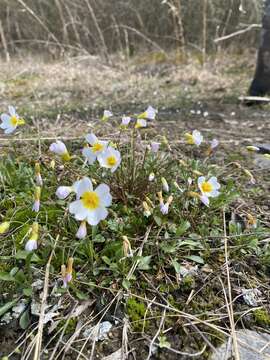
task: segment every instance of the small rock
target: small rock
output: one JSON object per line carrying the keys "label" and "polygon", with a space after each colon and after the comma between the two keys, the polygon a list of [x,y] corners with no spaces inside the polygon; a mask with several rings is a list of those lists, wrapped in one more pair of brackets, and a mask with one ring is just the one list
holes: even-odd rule
{"label": "small rock", "polygon": [[[270,360],[270,335],[265,333],[258,333],[254,331],[248,330],[241,330],[237,332],[238,345],[240,358],[242,360]],[[210,360],[227,360],[231,359],[233,355],[232,346],[232,339],[226,342],[217,349],[217,353],[212,354]]]}
{"label": "small rock", "polygon": [[257,289],[246,289],[242,288],[241,291],[243,295],[243,299],[247,305],[255,307],[258,306],[257,300],[260,295],[261,297],[261,292]]}
{"label": "small rock", "polygon": [[91,327],[86,328],[83,333],[83,335],[85,338],[89,338],[92,340],[96,339],[95,338],[99,341],[104,340],[108,338],[108,334],[110,331],[112,327],[112,325],[109,321],[105,321],[101,323]]}

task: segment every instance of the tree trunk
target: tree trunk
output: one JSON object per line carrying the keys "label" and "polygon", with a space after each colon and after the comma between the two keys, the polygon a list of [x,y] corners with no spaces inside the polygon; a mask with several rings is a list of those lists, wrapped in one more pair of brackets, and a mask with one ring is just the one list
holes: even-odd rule
{"label": "tree trunk", "polygon": [[258,51],[257,62],[256,70],[255,75],[250,87],[249,92],[250,96],[262,96],[270,92],[270,0],[266,0],[262,22],[261,43]]}

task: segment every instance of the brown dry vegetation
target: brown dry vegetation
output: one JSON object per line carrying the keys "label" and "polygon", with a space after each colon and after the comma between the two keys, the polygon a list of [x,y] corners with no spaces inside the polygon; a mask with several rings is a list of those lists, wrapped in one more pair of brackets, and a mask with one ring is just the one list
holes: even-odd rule
{"label": "brown dry vegetation", "polygon": [[[263,1],[245,0],[165,0],[116,0],[112,1],[102,0],[50,0],[46,1],[38,0],[0,0],[0,50],[7,59],[14,54],[28,50],[47,52],[53,59],[68,51],[76,55],[80,51],[85,54],[99,54],[109,60],[109,54],[119,51],[129,57],[139,53],[142,48],[154,49],[162,51],[177,47],[182,53],[183,48],[196,51],[203,59],[206,53],[218,49],[212,39],[246,28],[249,24],[260,23],[261,17],[261,10]],[[258,37],[258,31],[254,30],[225,43],[226,46],[232,43],[242,48],[256,44]]]}

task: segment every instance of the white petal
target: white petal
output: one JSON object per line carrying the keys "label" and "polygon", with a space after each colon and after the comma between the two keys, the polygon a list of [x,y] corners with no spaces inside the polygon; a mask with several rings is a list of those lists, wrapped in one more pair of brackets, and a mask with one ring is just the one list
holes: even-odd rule
{"label": "white petal", "polygon": [[215,197],[219,196],[220,192],[216,190],[214,190],[210,192],[206,195],[209,197]]}
{"label": "white petal", "polygon": [[205,182],[205,177],[204,176],[200,176],[198,179],[198,184],[199,186],[203,183]]}
{"label": "white petal", "polygon": [[93,226],[97,225],[100,221],[105,219],[107,217],[108,213],[107,209],[105,207],[101,207],[93,211],[89,211],[88,213],[87,220],[88,223]]}
{"label": "white petal", "polygon": [[16,127],[13,127],[9,126],[11,127],[6,127],[6,130],[3,132],[6,134],[11,134],[14,130],[15,132]]}
{"label": "white petal", "polygon": [[80,221],[82,221],[86,219],[88,212],[89,211],[85,208],[80,200],[76,200],[76,201],[70,203],[69,208],[70,213],[75,215],[75,218]]}
{"label": "white petal", "polygon": [[17,114],[16,113],[16,109],[12,106],[8,106],[8,109],[11,116],[16,116]]}
{"label": "white petal", "polygon": [[2,122],[5,124],[10,124],[10,121],[11,117],[7,114],[2,114],[1,117]]}
{"label": "white petal", "polygon": [[78,186],[77,192],[77,196],[80,198],[84,192],[85,193],[87,191],[93,191],[93,188],[91,180],[87,177],[84,177],[80,182]]}
{"label": "white petal", "polygon": [[98,194],[101,201],[102,206],[103,206],[107,207],[111,205],[112,201],[112,197],[110,193],[110,189],[108,185],[104,184],[100,184],[95,190],[96,193]]}
{"label": "white petal", "polygon": [[206,195],[202,195],[201,194],[200,199],[203,203],[204,205],[209,206],[209,199]]}
{"label": "white petal", "polygon": [[86,138],[86,140],[90,145],[94,145],[97,141],[98,143],[98,139],[92,132],[91,134],[87,134],[85,138]]}
{"label": "white petal", "polygon": [[122,119],[122,125],[126,126],[129,125],[129,124],[131,120],[131,118],[129,117],[123,116]]}
{"label": "white petal", "polygon": [[214,189],[218,189],[220,188],[220,184],[218,182],[216,177],[211,177],[208,182],[212,185]]}
{"label": "white petal", "polygon": [[91,166],[95,161],[97,156],[93,152],[90,147],[85,147],[82,151],[83,156],[87,159],[88,162]]}

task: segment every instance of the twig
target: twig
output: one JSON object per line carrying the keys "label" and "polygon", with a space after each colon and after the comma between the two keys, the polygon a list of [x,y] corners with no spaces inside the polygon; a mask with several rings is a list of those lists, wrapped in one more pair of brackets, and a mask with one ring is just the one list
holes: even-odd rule
{"label": "twig", "polygon": [[153,347],[155,343],[155,341],[159,335],[163,326],[165,319],[166,313],[166,309],[164,309],[163,312],[162,317],[160,322],[159,327],[156,333],[150,343],[149,348],[148,356],[146,360],[150,360],[153,352]]}
{"label": "twig", "polygon": [[255,28],[256,29],[260,29],[261,27],[261,25],[259,24],[251,24],[246,28],[242,30],[240,30],[230,34],[217,38],[214,41],[214,43],[218,43],[222,41],[227,40],[236,36],[242,35],[243,34]]}
{"label": "twig", "polygon": [[36,342],[34,355],[33,360],[39,360],[41,351],[42,343],[43,332],[46,303],[48,292],[49,280],[50,266],[51,262],[54,252],[54,250],[59,238],[59,235],[57,235],[54,246],[53,250],[52,250],[46,266],[45,276],[44,283],[42,301],[41,305],[39,321],[38,328],[38,332],[36,336]]}
{"label": "twig", "polygon": [[[235,328],[234,317],[232,301],[231,285],[230,278],[229,262],[228,257],[228,241],[227,237],[226,226],[225,209],[223,209],[223,214],[224,240],[225,262],[227,277],[227,284],[228,290],[229,304],[227,304],[228,313],[230,322],[231,330],[231,335],[232,335],[235,354],[235,360],[240,360],[240,356],[239,353],[237,340]],[[225,297],[226,301],[227,303],[227,297]]]}

